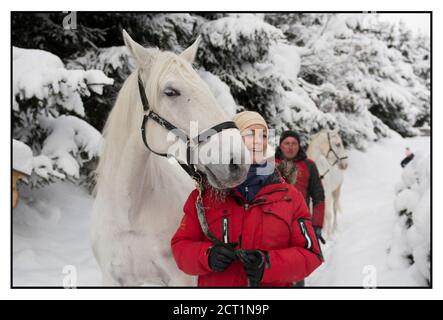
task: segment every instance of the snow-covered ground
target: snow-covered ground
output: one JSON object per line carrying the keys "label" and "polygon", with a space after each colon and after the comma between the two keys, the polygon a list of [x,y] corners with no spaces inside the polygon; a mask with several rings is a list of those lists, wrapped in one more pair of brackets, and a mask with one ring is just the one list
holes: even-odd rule
{"label": "snow-covered ground", "polygon": [[[414,153],[421,153],[426,157],[430,152],[430,137],[418,137],[410,139],[403,139],[396,137],[384,141],[371,147],[365,153],[354,150],[349,152],[350,164],[345,176],[342,192],[341,202],[343,211],[338,217],[338,230],[334,237],[324,248],[325,264],[321,267],[308,279],[307,283],[312,286],[358,286],[375,285],[379,287],[386,286],[426,286],[426,283],[418,282],[407,269],[403,270],[389,270],[387,263],[387,251],[392,242],[394,227],[397,217],[394,209],[395,187],[401,180],[402,169],[400,163],[404,156],[405,147],[410,147]],[[372,275],[376,276],[370,281]]]}
{"label": "snow-covered ground", "polygon": [[13,210],[13,286],[63,286],[63,281],[66,276],[74,276],[72,266],[76,268],[77,286],[92,286],[101,284],[101,275],[91,249],[89,233],[89,221],[93,198],[82,188],[68,182],[62,182],[37,190],[29,190],[23,184],[20,189],[20,199],[17,208]]}
{"label": "snow-covered ground", "polygon": [[[389,270],[387,266],[387,249],[390,245],[396,216],[394,208],[395,186],[401,179],[401,168],[399,164],[404,155],[404,150],[407,145],[415,152],[421,152],[426,156],[430,150],[430,137],[418,137],[410,139],[395,137],[369,147],[366,153],[354,150],[349,152],[350,165],[346,173],[342,194],[342,204],[343,212],[339,217],[339,230],[324,249],[326,263],[307,280],[308,285],[317,286],[362,286],[369,272],[376,270],[377,286],[415,286],[424,285],[413,278],[407,271]],[[13,286],[63,286],[65,277],[74,275],[71,265],[76,268],[77,286],[93,286],[101,284],[100,272],[93,256],[89,240],[89,219],[93,199],[85,190],[68,182],[61,182],[39,190],[30,190],[24,185],[20,186],[20,201],[13,213]]]}

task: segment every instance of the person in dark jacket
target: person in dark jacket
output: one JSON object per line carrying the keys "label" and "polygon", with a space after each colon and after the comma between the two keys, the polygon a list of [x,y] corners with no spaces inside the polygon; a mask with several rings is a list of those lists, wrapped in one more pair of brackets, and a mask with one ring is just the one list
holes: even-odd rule
{"label": "person in dark jacket", "polygon": [[[281,134],[279,146],[276,148],[275,159],[276,166],[280,173],[289,184],[293,185],[302,193],[308,207],[312,202],[312,221],[315,233],[318,238],[324,245],[325,241],[322,236],[322,229],[324,221],[325,209],[325,198],[324,191],[319,173],[314,161],[308,159],[305,152],[301,147],[299,135],[294,131],[286,131]],[[294,284],[298,287],[304,287],[305,283],[304,279]]]}
{"label": "person in dark jacket", "polygon": [[299,135],[294,131],[286,131],[281,134],[279,146],[276,151],[275,158],[277,168],[288,183],[295,186],[303,195],[308,205],[312,202],[312,221],[317,236],[324,244],[324,240],[321,233],[324,221],[325,209],[325,198],[324,191],[319,173],[315,163],[311,159],[307,158],[305,151],[301,148]]}
{"label": "person in dark jacket", "polygon": [[402,168],[406,167],[406,166],[414,157],[415,156],[414,153],[413,154],[408,146],[405,150],[405,157],[401,162],[401,166]]}
{"label": "person in dark jacket", "polygon": [[321,251],[311,221],[310,214],[302,195],[296,188],[286,183],[275,168],[273,163],[268,163],[265,157],[267,146],[267,124],[258,113],[246,111],[237,115],[234,119],[251,154],[252,164],[247,178],[241,185],[229,190],[222,196],[215,196],[210,187],[204,190],[202,197],[206,220],[210,231],[218,239],[222,240],[223,244],[212,242],[201,227],[196,207],[196,203],[199,192],[195,190],[191,193],[184,206],[184,216],[180,226],[171,241],[172,251],[178,267],[185,273],[198,276],[198,286],[244,287],[253,283],[263,287],[290,287],[295,282],[302,280],[315,270],[322,262]]}

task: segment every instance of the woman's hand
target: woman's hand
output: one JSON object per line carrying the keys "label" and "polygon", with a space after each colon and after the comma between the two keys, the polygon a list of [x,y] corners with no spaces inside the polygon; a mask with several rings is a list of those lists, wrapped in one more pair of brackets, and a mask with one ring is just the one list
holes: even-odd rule
{"label": "woman's hand", "polygon": [[225,246],[220,245],[216,245],[211,248],[209,255],[209,265],[212,270],[216,272],[223,272],[231,263],[237,259],[237,256],[234,248],[230,247],[229,245]]}
{"label": "woman's hand", "polygon": [[258,250],[241,250],[240,257],[241,261],[243,264],[244,269],[246,273],[251,286],[258,286],[263,276],[264,271],[266,262],[266,253],[262,251]]}

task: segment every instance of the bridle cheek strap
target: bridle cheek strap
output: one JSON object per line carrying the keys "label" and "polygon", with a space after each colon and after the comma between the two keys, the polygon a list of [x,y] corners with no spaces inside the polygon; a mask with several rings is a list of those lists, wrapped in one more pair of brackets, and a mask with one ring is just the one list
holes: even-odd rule
{"label": "bridle cheek strap", "polygon": [[169,131],[172,131],[180,139],[186,143],[187,152],[186,157],[186,163],[185,163],[174,157],[186,172],[193,178],[199,175],[193,164],[191,145],[191,139],[194,145],[198,145],[207,141],[210,137],[227,129],[239,129],[233,121],[227,121],[216,125],[202,132],[196,137],[192,139],[182,130],[177,127],[170,122],[159,115],[150,108],[149,102],[145,92],[145,88],[139,72],[138,75],[138,84],[139,92],[143,107],[144,116],[142,121],[141,130],[142,139],[146,147],[153,153],[159,156],[165,157],[172,156],[171,154],[154,151],[149,145],[147,138],[147,122],[151,119],[164,128]]}

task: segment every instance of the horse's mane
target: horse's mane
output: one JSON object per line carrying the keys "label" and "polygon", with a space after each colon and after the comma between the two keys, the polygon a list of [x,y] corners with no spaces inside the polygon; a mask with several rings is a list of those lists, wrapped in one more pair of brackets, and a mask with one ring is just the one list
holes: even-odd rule
{"label": "horse's mane", "polygon": [[324,134],[328,132],[328,129],[323,129],[318,132],[312,135],[310,141],[309,145],[310,145],[317,142],[319,137]]}
{"label": "horse's mane", "polygon": [[96,171],[96,191],[104,178],[108,174],[110,168],[117,168],[120,164],[121,156],[126,144],[128,137],[136,126],[135,119],[142,117],[142,111],[136,99],[135,92],[132,88],[135,88],[136,80],[136,74],[132,73],[125,81],[119,92],[115,103],[108,117],[103,130],[103,142],[100,152],[98,165]]}

